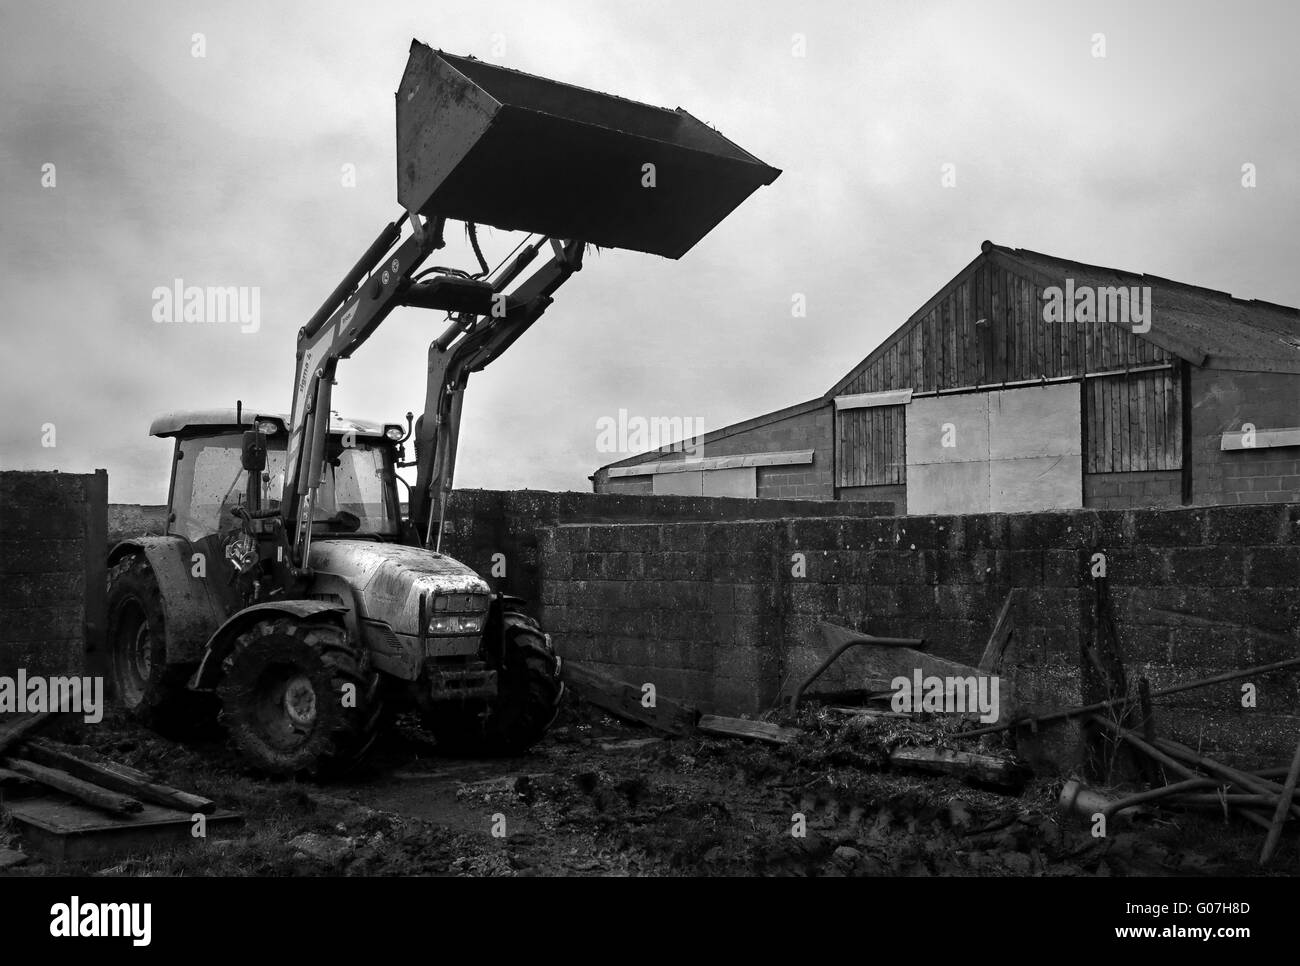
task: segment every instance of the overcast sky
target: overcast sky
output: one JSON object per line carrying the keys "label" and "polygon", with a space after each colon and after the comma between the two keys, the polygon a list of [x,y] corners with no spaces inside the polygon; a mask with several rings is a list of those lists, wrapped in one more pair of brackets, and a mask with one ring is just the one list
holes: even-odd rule
{"label": "overcast sky", "polygon": [[[625,454],[597,451],[597,420],[618,415],[699,418],[707,430],[819,396],[976,255],[983,240],[1177,279],[1288,305],[1298,305],[1296,217],[1300,210],[1300,70],[1295,55],[1300,3],[957,3],[483,2],[0,2],[0,261],[6,310],[0,324],[0,468],[108,470],[111,501],[163,502],[171,444],[147,437],[150,418],[167,409],[235,404],[288,409],[296,332],[387,221],[397,216],[393,100],[412,39],[568,82],[694,113],[782,173],[680,261],[606,250],[563,288],[550,312],[500,360],[469,381],[457,474],[458,486],[589,490],[588,474]],[[344,413],[391,421],[423,406],[426,343],[443,327],[437,313],[403,308],[340,371],[334,406]],[[261,329],[153,321],[153,290],[181,278],[187,284],[259,287]],[[483,240],[494,264],[519,238],[492,231]],[[472,266],[460,232],[437,261]],[[791,318],[793,294],[806,295],[807,317]],[[1242,188],[1242,164],[1255,165],[1257,187]],[[956,186],[942,187],[943,165],[955,165]],[[54,424],[56,447],[42,447],[44,425]],[[346,164],[356,165],[356,187],[342,185]],[[55,186],[41,186],[45,164],[54,164]]]}

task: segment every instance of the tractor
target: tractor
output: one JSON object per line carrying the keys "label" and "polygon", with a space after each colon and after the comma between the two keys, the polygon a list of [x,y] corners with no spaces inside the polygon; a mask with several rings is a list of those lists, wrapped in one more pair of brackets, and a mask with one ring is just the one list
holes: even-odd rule
{"label": "tractor", "polygon": [[[681,109],[662,109],[438,51],[415,40],[396,96],[398,219],[387,225],[298,334],[291,408],[285,413],[250,407],[171,411],[152,422],[151,435],[175,441],[164,535],[126,539],[109,553],[107,640],[114,694],[128,711],[162,732],[182,732],[219,721],[246,762],[264,773],[326,777],[347,773],[367,755],[391,709],[416,710],[441,748],[467,754],[519,754],[538,742],[553,720],[563,691],[560,657],[522,600],[495,591],[473,570],[441,552],[466,381],[517,340],[551,304],[553,293],[582,266],[588,246],[623,248],[678,259],[751,194],[780,174]],[[354,352],[395,308],[406,306],[446,312],[446,328],[430,342],[424,412],[404,425],[342,418],[330,408],[337,363]],[[448,220],[462,221],[479,265],[468,269],[422,266],[443,244]],[[513,255],[490,270],[476,238],[478,225],[529,233]],[[409,485],[398,470],[412,466],[417,478]]]}

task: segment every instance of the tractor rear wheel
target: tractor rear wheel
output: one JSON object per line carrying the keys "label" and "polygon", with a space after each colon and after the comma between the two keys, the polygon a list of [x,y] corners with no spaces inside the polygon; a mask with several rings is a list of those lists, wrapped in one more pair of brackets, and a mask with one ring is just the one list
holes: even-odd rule
{"label": "tractor rear wheel", "polygon": [[126,553],[109,569],[107,591],[107,638],[111,677],[116,698],[130,715],[160,733],[179,737],[211,725],[213,709],[204,695],[188,691],[186,683],[193,668],[186,665],[167,665],[164,615],[157,578],[142,552]]}
{"label": "tractor rear wheel", "polygon": [[333,623],[279,617],[260,621],[237,637],[234,647],[223,662],[223,677],[218,689],[222,707],[221,717],[236,748],[254,768],[272,774],[289,775],[303,773],[321,778],[338,777],[359,765],[374,744],[382,715],[379,674],[370,666],[365,650],[354,643],[345,628]]}
{"label": "tractor rear wheel", "polygon": [[449,753],[460,755],[505,756],[521,754],[541,739],[556,717],[563,688],[559,675],[559,661],[537,622],[521,612],[508,612],[503,615],[503,665],[498,671],[498,698],[486,708],[446,703],[435,704],[426,720],[439,746]]}

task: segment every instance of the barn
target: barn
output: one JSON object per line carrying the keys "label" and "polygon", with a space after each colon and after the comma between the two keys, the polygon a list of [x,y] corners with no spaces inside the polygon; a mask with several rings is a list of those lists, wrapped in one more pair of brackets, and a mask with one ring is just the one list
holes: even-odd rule
{"label": "barn", "polygon": [[887,501],[901,514],[1007,512],[1073,508],[1300,502],[1300,310],[1149,275],[1090,265],[985,241],[977,256],[826,393],[817,398],[601,467],[591,477],[595,491]]}

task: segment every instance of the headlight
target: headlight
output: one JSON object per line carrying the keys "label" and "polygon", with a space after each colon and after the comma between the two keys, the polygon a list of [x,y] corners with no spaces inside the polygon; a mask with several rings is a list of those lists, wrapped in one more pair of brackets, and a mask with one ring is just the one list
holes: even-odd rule
{"label": "headlight", "polygon": [[390,425],[385,428],[385,435],[389,440],[396,441],[401,441],[405,434],[401,426],[394,425]]}
{"label": "headlight", "polygon": [[432,635],[464,635],[481,633],[483,628],[483,617],[479,615],[444,615],[431,618],[428,627],[428,633]]}
{"label": "headlight", "polygon": [[259,421],[256,425],[257,431],[268,436],[275,435],[280,429],[279,424],[271,421]]}

